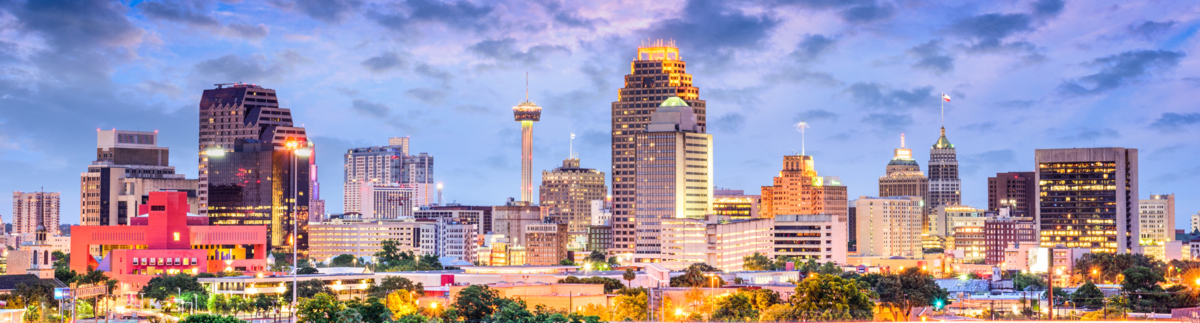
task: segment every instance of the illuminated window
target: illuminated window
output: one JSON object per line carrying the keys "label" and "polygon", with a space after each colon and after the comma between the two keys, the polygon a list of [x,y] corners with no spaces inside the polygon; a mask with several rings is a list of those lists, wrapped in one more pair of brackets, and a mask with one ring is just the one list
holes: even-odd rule
{"label": "illuminated window", "polygon": [[179,241],[180,239],[180,234],[177,232],[176,231],[173,235],[174,241]]}

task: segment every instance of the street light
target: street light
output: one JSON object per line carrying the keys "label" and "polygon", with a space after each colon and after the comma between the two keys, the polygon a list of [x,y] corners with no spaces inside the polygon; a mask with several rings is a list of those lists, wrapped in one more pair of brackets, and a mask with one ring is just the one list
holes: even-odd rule
{"label": "street light", "polygon": [[285,144],[286,148],[293,151],[294,155],[292,158],[292,180],[291,184],[292,192],[291,206],[290,213],[293,224],[292,238],[293,252],[293,291],[292,310],[291,314],[293,323],[296,319],[296,310],[298,301],[298,221],[296,213],[298,193],[297,188],[297,177],[296,173],[298,157],[307,157],[311,155],[312,151],[308,148],[300,148],[300,143],[293,139],[289,139]]}

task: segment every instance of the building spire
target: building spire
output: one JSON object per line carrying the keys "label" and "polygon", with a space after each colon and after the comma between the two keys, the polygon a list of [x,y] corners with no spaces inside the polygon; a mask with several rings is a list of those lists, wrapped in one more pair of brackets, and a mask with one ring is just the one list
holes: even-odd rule
{"label": "building spire", "polygon": [[802,150],[801,155],[806,155],[806,149],[805,144],[806,146],[805,137],[805,130],[810,127],[809,126],[807,122],[803,120],[796,124],[796,129],[801,133],[802,137]]}
{"label": "building spire", "polygon": [[526,75],[526,81],[525,98],[525,102],[529,102],[529,74],[527,70]]}
{"label": "building spire", "polygon": [[905,145],[905,135],[903,132],[900,137],[901,147],[899,147],[903,149],[906,148]]}

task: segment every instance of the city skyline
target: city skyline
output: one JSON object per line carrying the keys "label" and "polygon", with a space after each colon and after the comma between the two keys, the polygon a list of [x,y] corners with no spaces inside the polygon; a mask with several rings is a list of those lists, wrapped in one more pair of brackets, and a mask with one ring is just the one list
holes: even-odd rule
{"label": "city skyline", "polygon": [[[809,122],[807,149],[820,173],[839,176],[852,196],[873,196],[898,134],[905,133],[914,158],[928,174],[929,147],[938,139],[940,92],[955,97],[946,107],[947,135],[957,148],[963,203],[976,208],[987,208],[987,178],[997,173],[1034,171],[1034,149],[1101,147],[1137,148],[1141,153],[1140,195],[1176,193],[1178,227],[1185,227],[1200,205],[1196,156],[1200,144],[1186,140],[1200,134],[1200,109],[1186,98],[1200,86],[1196,65],[1198,19],[1186,9],[1135,3],[1111,10],[1108,3],[1038,1],[980,5],[915,7],[875,1],[854,7],[704,3],[695,1],[679,5],[660,3],[637,14],[614,10],[607,4],[495,4],[454,6],[430,4],[448,14],[407,18],[420,4],[312,8],[302,4],[284,8],[246,4],[181,5],[155,2],[64,7],[0,5],[0,19],[26,24],[0,24],[0,66],[26,72],[0,79],[0,105],[22,109],[0,109],[0,190],[61,192],[62,223],[79,223],[79,175],[93,159],[95,129],[159,130],[160,146],[173,150],[169,164],[189,178],[197,178],[195,107],[201,92],[216,83],[247,82],[275,90],[317,146],[329,213],[342,211],[340,150],[372,146],[390,137],[415,136],[415,149],[441,158],[436,181],[446,183],[446,201],[472,205],[501,205],[506,197],[520,197],[519,133],[505,112],[524,95],[520,74],[530,72],[530,91],[545,111],[533,141],[533,173],[555,168],[568,154],[569,133],[580,133],[579,157],[590,168],[611,170],[609,110],[638,47],[651,39],[675,39],[711,116],[708,133],[714,134],[714,186],[741,189],[753,195],[779,171],[779,157],[800,150],[800,135],[791,125],[802,120]],[[91,29],[78,25],[48,26],[31,22],[89,15]],[[189,42],[211,41],[203,50]],[[766,6],[778,12],[759,14]],[[0,211],[8,224],[13,215]]]}

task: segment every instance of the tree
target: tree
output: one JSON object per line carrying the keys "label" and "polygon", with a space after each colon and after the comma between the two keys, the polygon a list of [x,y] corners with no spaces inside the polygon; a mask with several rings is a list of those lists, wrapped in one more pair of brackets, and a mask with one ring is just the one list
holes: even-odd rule
{"label": "tree", "polygon": [[562,259],[559,263],[559,265],[566,266],[576,266],[579,264],[577,264],[573,261],[570,259]]}
{"label": "tree", "polygon": [[383,298],[395,291],[403,290],[410,292],[414,292],[419,296],[424,296],[424,290],[423,283],[416,283],[404,277],[398,276],[387,276],[382,279],[379,284],[373,284],[367,288],[366,292],[374,297]]}
{"label": "tree", "polygon": [[[1066,302],[1070,299],[1070,295],[1063,291],[1062,287],[1055,286],[1053,289],[1054,306],[1056,307],[1065,306]],[[1049,299],[1051,293],[1043,292],[1041,297],[1044,299]]]}
{"label": "tree", "polygon": [[854,280],[847,280],[838,276],[815,273],[799,283],[795,289],[796,293],[792,296],[790,301],[794,307],[792,315],[803,320],[835,320],[868,319],[873,317],[873,310],[874,304],[871,300],[870,287],[865,283]]}
{"label": "tree", "polygon": [[148,298],[161,302],[182,292],[187,292],[206,293],[204,287],[197,281],[196,277],[188,274],[181,273],[174,275],[163,275],[152,278],[141,290],[142,296]]}
{"label": "tree", "polygon": [[1163,277],[1162,273],[1150,268],[1146,267],[1135,266],[1122,272],[1123,279],[1122,284],[1122,291],[1137,296],[1130,296],[1131,308],[1136,312],[1146,312],[1164,308],[1164,306],[1159,303],[1167,301],[1162,297],[1165,291],[1159,283],[1166,281]]}
{"label": "tree", "polygon": [[258,313],[262,313],[264,314],[272,311],[280,305],[278,297],[270,296],[263,294],[256,294],[252,302],[252,306]]}
{"label": "tree", "polygon": [[797,320],[798,316],[794,312],[794,308],[786,304],[776,304],[769,307],[760,314],[760,322],[769,322],[792,321]]}
{"label": "tree", "polygon": [[363,322],[372,323],[381,323],[390,322],[392,319],[392,313],[378,298],[370,297],[366,300],[361,302],[357,301],[351,301],[346,304],[347,309],[353,309],[357,311]]}
{"label": "tree", "polygon": [[739,292],[719,298],[715,302],[716,309],[713,312],[712,316],[714,320],[723,321],[735,321],[748,322],[753,321],[758,318],[758,313],[751,301],[751,298],[744,293]]}
{"label": "tree", "polygon": [[557,282],[564,284],[603,284],[604,286],[605,293],[611,293],[626,286],[619,280],[613,278],[601,277],[592,277],[580,278],[573,276],[568,276],[567,278],[561,279]]}
{"label": "tree", "polygon": [[1081,286],[1071,295],[1072,301],[1079,306],[1090,308],[1100,308],[1103,306],[1104,294],[1096,285],[1091,282],[1087,282]]}
{"label": "tree", "polygon": [[719,270],[704,263],[698,263],[690,265],[686,268],[683,275],[670,278],[670,287],[716,287],[723,286],[725,283],[721,277],[710,274]]}
{"label": "tree", "polygon": [[190,315],[178,322],[183,323],[241,323],[245,322],[235,317],[229,316],[220,315],[204,314],[198,314],[194,315]]}
{"label": "tree", "polygon": [[875,289],[880,304],[894,311],[894,317],[906,317],[913,307],[930,306],[936,300],[940,299],[945,300],[949,293],[937,285],[931,275],[921,272],[918,268],[910,267],[897,274],[889,274],[882,277]]}
{"label": "tree", "polygon": [[1033,290],[1041,290],[1046,286],[1044,280],[1039,276],[1030,274],[1018,273],[1012,279],[1014,287],[1014,290],[1020,291]]}
{"label": "tree", "polygon": [[[303,299],[312,297],[320,293],[325,293],[331,295],[337,295],[332,289],[328,287],[321,280],[315,279],[311,280],[303,281],[298,281],[297,297]],[[293,284],[286,284],[286,289],[283,295],[284,302],[292,302],[292,293]]]}
{"label": "tree", "polygon": [[602,263],[606,262],[605,254],[599,251],[591,251],[587,258],[587,261],[595,263]]}
{"label": "tree", "polygon": [[229,308],[226,296],[222,294],[216,294],[208,299],[207,307],[210,312],[220,314],[227,313]]}
{"label": "tree", "polygon": [[454,307],[465,323],[480,322],[486,318],[490,317],[495,311],[498,300],[502,299],[497,290],[488,288],[486,285],[472,285],[460,291],[454,301]]}
{"label": "tree", "polygon": [[834,262],[830,261],[820,266],[817,272],[824,275],[840,275],[843,271],[841,267]]}
{"label": "tree", "polygon": [[615,312],[615,319],[622,320],[645,321],[647,316],[648,296],[644,293],[639,293],[635,295],[622,295],[615,298],[614,303],[616,307]]}
{"label": "tree", "polygon": [[235,317],[242,312],[248,310],[250,306],[246,299],[238,295],[233,295],[228,298],[228,306],[229,310]]}
{"label": "tree", "polygon": [[364,322],[363,318],[361,314],[358,309],[354,308],[345,308],[337,313],[335,323],[360,323]]}
{"label": "tree", "polygon": [[601,321],[610,321],[610,312],[608,308],[604,306],[597,304],[593,303],[589,303],[583,306],[578,312],[584,316],[593,316],[597,318]]}
{"label": "tree", "polygon": [[756,252],[752,255],[743,256],[743,269],[749,271],[761,271],[774,270],[776,269],[772,260],[758,252]]}
{"label": "tree", "polygon": [[1143,254],[1086,253],[1077,259],[1073,268],[1073,274],[1092,280],[1107,282],[1119,282],[1119,275],[1128,269],[1136,267],[1145,267],[1160,273],[1165,273],[1167,266],[1163,263]]}
{"label": "tree", "polygon": [[299,275],[307,275],[318,274],[319,270],[317,268],[309,267],[304,267],[297,271],[298,276]]}
{"label": "tree", "polygon": [[297,308],[297,315],[299,319],[298,323],[337,323],[337,315],[344,307],[332,295],[325,293],[319,293],[302,301]]}
{"label": "tree", "polygon": [[627,268],[623,274],[622,273],[622,278],[627,281],[626,286],[632,286],[631,281],[636,278],[636,275],[632,268]]}
{"label": "tree", "polygon": [[779,294],[772,290],[768,289],[758,289],[756,290],[745,291],[745,292],[749,298],[750,296],[752,304],[757,311],[762,312],[766,310],[770,307],[781,302],[781,298]]}
{"label": "tree", "polygon": [[619,267],[620,265],[618,261],[617,257],[613,256],[614,257],[609,257],[607,261],[611,269],[612,268]]}
{"label": "tree", "polygon": [[355,265],[356,259],[353,255],[346,254],[342,254],[332,258],[328,261],[330,267],[350,267]]}
{"label": "tree", "polygon": [[444,269],[437,257],[433,255],[425,255],[417,256],[411,251],[401,251],[399,242],[395,240],[386,240],[381,243],[381,251],[375,253],[377,271],[421,271],[440,270]]}
{"label": "tree", "polygon": [[396,290],[387,295],[384,302],[385,307],[391,312],[393,317],[402,317],[411,314],[416,313],[418,308],[416,302],[416,298],[414,297],[414,293],[404,290]]}

